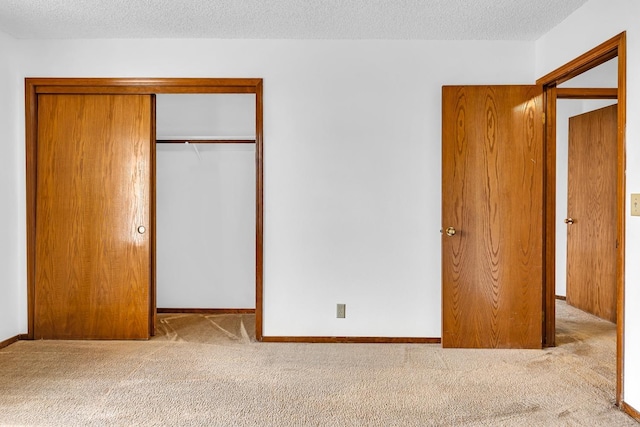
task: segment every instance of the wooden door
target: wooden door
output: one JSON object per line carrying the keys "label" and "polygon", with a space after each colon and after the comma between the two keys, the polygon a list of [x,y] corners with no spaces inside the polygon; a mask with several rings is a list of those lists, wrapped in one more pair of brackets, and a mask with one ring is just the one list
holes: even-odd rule
{"label": "wooden door", "polygon": [[611,322],[616,322],[616,305],[617,301],[616,278],[616,213],[617,193],[616,189],[617,159],[617,104],[608,107],[569,118],[568,202],[567,231],[567,303]]}
{"label": "wooden door", "polygon": [[35,292],[34,307],[34,338],[69,339],[147,339],[150,334],[150,250],[151,228],[150,206],[152,119],[151,97],[147,95],[46,95],[38,95]]}
{"label": "wooden door", "polygon": [[543,258],[543,117],[542,88],[538,86],[459,86],[443,88],[442,161],[442,249],[443,347],[496,348],[540,348],[542,344]]}

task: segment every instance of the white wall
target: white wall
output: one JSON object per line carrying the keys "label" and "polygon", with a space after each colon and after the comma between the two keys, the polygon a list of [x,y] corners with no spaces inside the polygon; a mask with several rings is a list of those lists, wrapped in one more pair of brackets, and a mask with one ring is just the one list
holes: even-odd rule
{"label": "white wall", "polygon": [[157,307],[162,308],[255,308],[255,144],[189,144],[158,144],[157,151],[156,185],[157,249]]}
{"label": "white wall", "polygon": [[[640,114],[640,28],[637,23],[640,12],[640,3],[636,0],[591,0],[559,25],[536,42],[536,75],[541,76],[555,69],[606,40],[623,31],[627,30],[627,127],[626,131],[627,195],[627,206],[630,193],[640,193],[640,168],[636,167],[640,162],[640,122],[636,119]],[[636,409],[640,408],[640,297],[640,246],[640,219],[630,216],[627,207],[626,229],[626,268],[625,345],[624,400]]]}
{"label": "white wall", "polygon": [[25,236],[19,234],[19,229],[24,233],[24,220],[19,211],[20,197],[24,198],[24,194],[19,194],[19,180],[24,178],[18,174],[22,171],[23,158],[18,156],[20,140],[17,135],[18,107],[17,95],[19,89],[15,64],[15,41],[0,32],[0,150],[2,154],[0,158],[0,223],[0,341],[13,337],[26,331],[25,299],[21,299],[25,285],[24,273],[21,269],[21,258],[24,263],[24,253],[20,250],[25,246],[20,244]]}
{"label": "white wall", "polygon": [[616,57],[569,80],[560,84],[558,87],[563,88],[617,88],[618,84],[618,58]]}
{"label": "white wall", "polygon": [[185,137],[205,139],[209,138],[251,139],[255,138],[255,108],[256,98],[254,94],[157,94],[156,99],[156,129],[157,139],[174,139],[180,137]]}
{"label": "white wall", "polygon": [[[534,42],[309,41],[116,40],[20,41],[21,76],[69,76],[264,77],[265,187],[264,332],[266,336],[290,335],[440,337],[441,331],[440,187],[441,183],[441,84],[504,84],[534,83]],[[335,319],[336,303],[347,303],[347,319]],[[23,133],[15,141],[16,146],[23,146]]]}

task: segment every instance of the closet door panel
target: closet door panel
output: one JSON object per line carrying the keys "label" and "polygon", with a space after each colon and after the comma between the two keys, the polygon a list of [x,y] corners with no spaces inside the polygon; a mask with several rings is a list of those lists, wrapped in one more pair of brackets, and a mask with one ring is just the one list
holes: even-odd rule
{"label": "closet door panel", "polygon": [[151,96],[145,95],[39,95],[38,100],[38,167],[36,211],[36,271],[34,323],[35,338],[68,339],[147,339],[150,334],[150,248],[151,230],[150,205],[152,118]]}

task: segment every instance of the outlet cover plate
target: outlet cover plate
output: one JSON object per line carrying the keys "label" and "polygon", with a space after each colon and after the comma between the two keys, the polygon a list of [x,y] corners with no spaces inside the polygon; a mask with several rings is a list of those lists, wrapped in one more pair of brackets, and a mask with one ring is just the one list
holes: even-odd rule
{"label": "outlet cover plate", "polygon": [[337,304],[337,318],[346,318],[346,304]]}

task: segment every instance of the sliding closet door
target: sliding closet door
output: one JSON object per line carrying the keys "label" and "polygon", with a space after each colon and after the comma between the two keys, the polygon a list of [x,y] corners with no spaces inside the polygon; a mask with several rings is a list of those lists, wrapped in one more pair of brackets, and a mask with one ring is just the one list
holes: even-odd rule
{"label": "sliding closet door", "polygon": [[150,206],[153,124],[152,98],[148,95],[55,95],[38,96],[36,231],[36,272],[34,318],[34,338],[71,339],[147,339],[150,334],[151,225]]}

